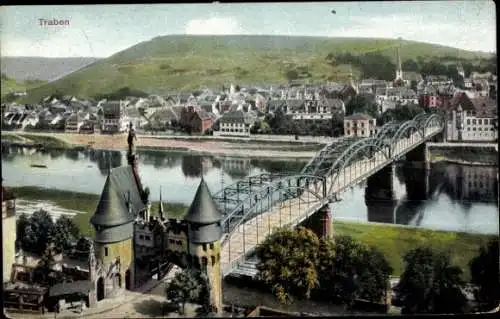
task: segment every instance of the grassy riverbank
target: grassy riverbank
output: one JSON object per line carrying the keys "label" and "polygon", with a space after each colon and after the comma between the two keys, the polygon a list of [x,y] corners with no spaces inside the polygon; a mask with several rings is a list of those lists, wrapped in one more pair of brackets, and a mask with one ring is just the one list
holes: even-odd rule
{"label": "grassy riverbank", "polygon": [[498,165],[498,154],[492,147],[491,149],[485,148],[444,148],[432,147],[430,150],[430,156],[432,161],[440,161],[465,162],[475,163],[480,162],[485,164]]}
{"label": "grassy riverbank", "polygon": [[[394,276],[399,276],[403,269],[402,256],[410,250],[422,245],[428,245],[451,254],[453,263],[459,266],[463,269],[466,278],[469,278],[468,262],[478,253],[479,247],[492,238],[497,238],[499,236],[474,234],[444,231],[437,231],[406,227],[399,227],[390,225],[358,223],[339,221],[334,221],[334,232],[338,235],[349,235],[363,243],[376,247],[385,254],[394,270]],[[8,187],[16,196],[28,200],[37,200],[50,201],[62,208],[84,212],[76,215],[73,219],[82,232],[87,235],[91,236],[95,233],[89,222],[99,200],[99,196],[94,194],[81,193],[34,187]],[[182,218],[187,210],[187,205],[176,203],[165,203],[164,208],[169,218]],[[152,215],[156,216],[158,212],[158,202],[152,202]]]}
{"label": "grassy riverbank", "polygon": [[428,245],[439,250],[450,254],[452,262],[460,267],[464,271],[465,279],[470,277],[468,265],[469,261],[478,254],[479,248],[492,238],[499,238],[497,236],[444,231],[438,231],[406,227],[400,227],[388,225],[374,224],[367,224],[335,221],[334,224],[334,233],[340,235],[348,235],[358,240],[363,243],[376,247],[387,257],[391,265],[394,269],[394,276],[399,276],[402,272],[404,268],[402,257],[408,251],[419,246]]}
{"label": "grassy riverbank", "polygon": [[41,135],[26,133],[2,132],[2,141],[6,141],[16,143],[21,143],[27,145],[42,145],[47,148],[61,148],[66,149],[74,146],[66,142],[59,138],[52,136]]}

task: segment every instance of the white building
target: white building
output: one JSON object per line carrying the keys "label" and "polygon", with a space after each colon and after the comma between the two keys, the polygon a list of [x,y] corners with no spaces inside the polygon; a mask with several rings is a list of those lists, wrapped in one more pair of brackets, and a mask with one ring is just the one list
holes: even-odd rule
{"label": "white building", "polygon": [[376,131],[376,120],[370,116],[365,114],[354,114],[344,118],[344,136],[348,136],[369,137],[375,135]]}
{"label": "white building", "polygon": [[214,132],[214,136],[243,136],[247,137],[250,136],[250,130],[255,120],[251,115],[240,110],[236,110],[224,114],[219,120],[219,130]]}
{"label": "white building", "polygon": [[496,102],[482,98],[475,98],[470,99],[474,106],[474,108],[468,108],[460,104],[457,108],[451,110],[447,119],[447,140],[452,141],[474,141],[489,142],[494,141],[498,138],[497,126],[498,120],[496,112],[497,107]]}
{"label": "white building", "polygon": [[287,100],[284,106],[284,111],[286,114],[291,116],[293,120],[328,120],[332,118],[334,113],[344,114],[345,110],[345,105],[343,101],[339,99],[333,99],[321,98],[318,100]]}

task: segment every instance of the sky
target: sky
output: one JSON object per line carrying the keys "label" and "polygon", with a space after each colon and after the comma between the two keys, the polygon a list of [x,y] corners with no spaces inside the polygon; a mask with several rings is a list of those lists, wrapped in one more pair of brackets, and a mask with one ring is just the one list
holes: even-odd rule
{"label": "sky", "polygon": [[[107,57],[140,42],[150,40],[155,37],[173,34],[186,34],[215,35],[238,34],[341,37],[394,38],[401,37],[406,40],[428,42],[473,51],[496,52],[496,9],[492,0],[470,0],[466,1],[349,2],[268,3],[194,4],[88,5],[42,6],[0,6],[0,30],[1,56],[84,57]],[[44,25],[39,20],[69,20],[69,25]]]}

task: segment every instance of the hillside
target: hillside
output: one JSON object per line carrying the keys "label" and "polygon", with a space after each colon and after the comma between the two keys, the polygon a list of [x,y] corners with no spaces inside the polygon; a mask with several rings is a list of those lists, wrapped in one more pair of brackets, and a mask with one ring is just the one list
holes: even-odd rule
{"label": "hillside", "polygon": [[32,88],[37,87],[45,83],[45,81],[32,80],[20,81],[15,81],[17,80],[11,78],[4,75],[2,75],[0,93],[1,91],[2,101],[3,101],[5,96],[9,94],[9,93],[18,92],[23,92],[27,90],[28,88]]}
{"label": "hillside", "polygon": [[52,81],[69,74],[97,61],[100,59],[87,57],[71,58],[57,58],[35,57],[1,57],[1,67],[2,73],[6,74],[9,77],[18,81],[32,80],[36,79],[46,81]]}
{"label": "hillside", "polygon": [[[383,39],[299,37],[275,36],[194,36],[174,35],[159,37],[136,45],[54,82],[32,90],[26,102],[37,102],[43,97],[56,91],[81,97],[90,97],[102,92],[110,92],[125,86],[151,93],[165,90],[167,88],[182,90],[196,89],[202,86],[214,87],[231,82],[252,83],[281,82],[285,81],[285,72],[291,69],[307,69],[311,81],[320,80],[344,80],[347,76],[347,66],[343,65],[333,67],[328,64],[325,58],[329,53],[349,52],[353,54],[361,54],[369,52],[379,52],[395,61],[395,48],[397,40]],[[404,41],[401,50],[402,59],[415,59],[419,56],[426,57],[457,57],[472,59],[490,56],[485,53],[470,52],[433,44]]]}

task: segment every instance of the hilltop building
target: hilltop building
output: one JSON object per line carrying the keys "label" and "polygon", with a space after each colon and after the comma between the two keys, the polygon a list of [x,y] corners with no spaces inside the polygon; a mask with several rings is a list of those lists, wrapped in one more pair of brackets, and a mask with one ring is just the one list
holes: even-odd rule
{"label": "hilltop building", "polygon": [[167,219],[163,207],[160,194],[159,217],[150,216],[151,208],[148,189],[143,187],[138,171],[137,159],[135,151],[136,137],[131,123],[128,138],[128,166],[110,169],[95,212],[90,220],[96,231],[91,246],[91,252],[89,258],[89,277],[95,288],[90,295],[90,307],[95,306],[97,301],[120,295],[124,289],[132,289],[144,279],[153,275],[150,269],[157,265],[156,272],[160,272],[161,264],[174,264],[182,268],[193,267],[206,273],[209,283],[210,304],[216,312],[222,311],[222,279],[220,265],[220,239],[222,235],[221,221],[222,216],[213,200],[207,185],[202,178],[187,214],[183,220]]}

